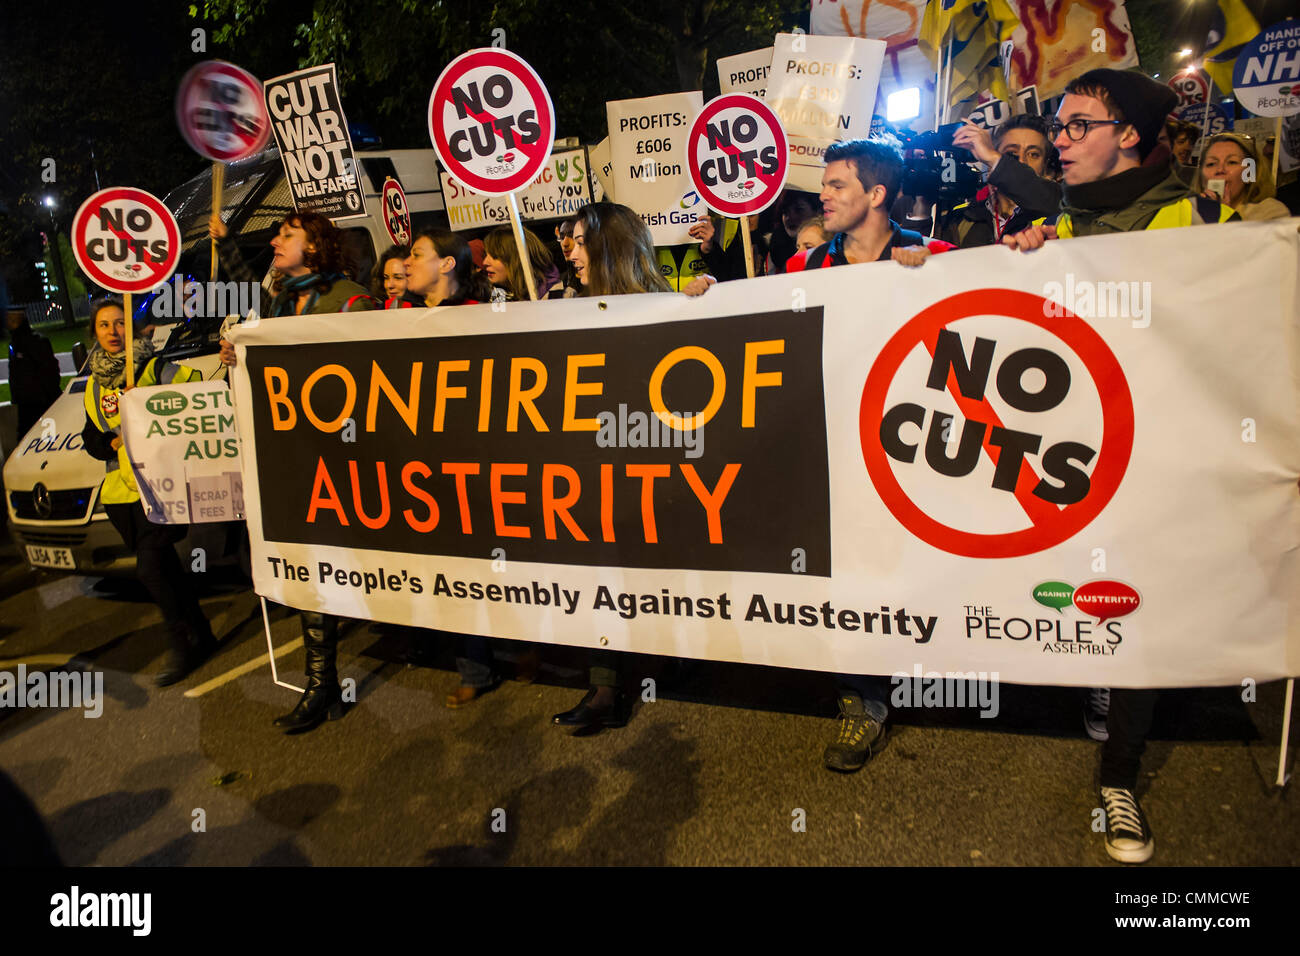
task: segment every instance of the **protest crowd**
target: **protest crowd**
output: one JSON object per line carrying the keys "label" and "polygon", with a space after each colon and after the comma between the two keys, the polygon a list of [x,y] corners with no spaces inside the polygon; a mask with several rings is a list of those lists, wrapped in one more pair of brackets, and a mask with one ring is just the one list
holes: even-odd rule
{"label": "protest crowd", "polygon": [[[1070,80],[1054,116],[1020,114],[992,128],[966,120],[942,148],[966,150],[982,178],[970,199],[945,207],[908,173],[914,150],[888,132],[837,142],[825,150],[820,194],[787,187],[763,216],[701,216],[690,229],[691,243],[657,247],[641,214],[614,201],[591,202],[555,224],[553,236],[501,225],[474,239],[450,228],[416,228],[406,244],[384,250],[367,274],[358,274],[333,221],[319,212],[301,211],[283,218],[272,241],[271,297],[261,316],[273,319],[411,309],[414,317],[434,308],[625,296],[664,292],[707,297],[718,283],[750,283],[763,276],[880,262],[926,274],[976,247],[1005,246],[1009,257],[1073,238],[1289,217],[1298,211],[1278,199],[1267,159],[1255,138],[1231,132],[1210,136],[1193,158],[1199,127],[1173,117],[1178,98],[1170,88],[1135,70],[1091,69]],[[137,574],[163,613],[172,649],[157,682],[162,687],[182,680],[220,649],[173,547],[187,526],[151,523],[121,458],[120,419],[104,413],[103,396],[127,384],[122,301],[107,296],[93,303],[84,452],[107,463],[103,497],[114,525],[137,557]],[[1095,688],[1082,695],[1084,731],[1101,744],[1100,794],[1106,817],[1105,849],[1118,861],[1145,862],[1154,853],[1154,835],[1137,797],[1139,772],[1157,698],[1156,689]],[[842,773],[859,771],[881,750],[891,730],[890,683],[883,675],[841,674],[837,679],[838,719],[823,748],[824,767]],[[306,691],[274,724],[288,734],[308,732],[347,711],[336,662],[343,618],[305,609],[299,613],[306,656]],[[448,708],[491,706],[484,696],[504,678],[507,643],[517,679],[534,680],[547,647],[520,633],[512,641],[475,634],[453,634],[459,682],[444,699]],[[633,712],[628,660],[616,649],[588,650],[588,690],[570,709],[552,716],[555,727],[581,731],[625,726]],[[145,340],[137,340],[133,353],[135,386],[184,382],[195,376],[182,359],[165,360]],[[214,208],[208,228],[225,276],[256,284],[263,276],[246,263],[234,234]],[[223,337],[219,359],[229,370],[238,367],[237,346]]]}

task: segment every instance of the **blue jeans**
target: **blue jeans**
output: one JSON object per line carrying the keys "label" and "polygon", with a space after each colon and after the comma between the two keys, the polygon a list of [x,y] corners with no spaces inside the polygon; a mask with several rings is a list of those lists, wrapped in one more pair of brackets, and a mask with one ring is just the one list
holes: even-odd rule
{"label": "blue jeans", "polygon": [[888,703],[890,692],[889,680],[884,677],[869,675],[858,675],[842,674],[838,676],[839,693],[850,692],[861,697],[866,713],[876,721],[883,724],[889,715]]}
{"label": "blue jeans", "polygon": [[458,639],[458,652],[456,663],[462,686],[480,689],[493,685],[496,678],[494,666],[495,661],[490,638],[477,635],[460,635]]}

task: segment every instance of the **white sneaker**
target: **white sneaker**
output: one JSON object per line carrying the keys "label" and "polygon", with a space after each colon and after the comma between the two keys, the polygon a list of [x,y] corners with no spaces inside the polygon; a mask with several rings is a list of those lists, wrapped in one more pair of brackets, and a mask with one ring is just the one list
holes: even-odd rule
{"label": "white sneaker", "polygon": [[1090,688],[1088,693],[1084,711],[1084,723],[1086,732],[1091,739],[1104,742],[1108,739],[1107,721],[1110,699],[1110,688]]}
{"label": "white sneaker", "polygon": [[1101,787],[1101,797],[1106,816],[1106,850],[1113,859],[1127,863],[1143,863],[1150,859],[1154,852],[1154,838],[1146,821],[1139,803],[1131,790],[1121,788]]}

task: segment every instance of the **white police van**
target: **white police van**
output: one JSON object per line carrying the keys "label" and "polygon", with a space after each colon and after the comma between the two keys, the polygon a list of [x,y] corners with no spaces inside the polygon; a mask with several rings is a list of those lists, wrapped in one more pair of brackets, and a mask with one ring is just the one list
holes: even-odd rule
{"label": "white police van", "polygon": [[[10,532],[30,566],[86,574],[132,574],[135,563],[98,500],[105,467],[82,449],[81,433],[85,423],[84,394],[88,379],[81,368],[57,401],[19,442],[4,464],[3,477]],[[432,149],[359,152],[356,157],[366,196],[367,218],[340,222],[346,247],[358,266],[358,280],[367,285],[370,269],[391,242],[384,225],[381,192],[388,175],[400,181],[406,194],[414,229],[446,224],[435,154]],[[273,146],[257,156],[228,166],[223,193],[223,216],[250,266],[265,276],[269,271],[271,238],[277,223],[294,210],[277,150]],[[137,325],[156,324],[153,339],[162,356],[198,370],[206,381],[223,373],[216,354],[223,315],[195,316],[176,324],[168,293],[156,304],[152,296],[135,296]],[[164,200],[180,224],[183,248],[178,275],[207,279],[210,266],[208,231],[211,201],[210,167],[169,193]],[[242,525],[194,524],[189,537],[177,545],[183,556],[202,546],[211,563],[234,562],[243,539]]]}

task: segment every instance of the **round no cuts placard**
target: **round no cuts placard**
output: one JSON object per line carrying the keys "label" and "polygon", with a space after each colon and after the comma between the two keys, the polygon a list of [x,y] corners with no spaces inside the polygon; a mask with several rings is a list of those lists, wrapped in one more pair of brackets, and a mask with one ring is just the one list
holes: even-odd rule
{"label": "round no cuts placard", "polygon": [[1130,460],[1135,430],[1132,396],[1122,369],[1104,340],[1084,320],[1039,295],[1007,289],[975,289],[937,302],[906,323],[886,344],[867,375],[860,406],[860,437],[866,467],[877,494],[896,519],[917,538],[946,553],[977,558],[1017,557],[1052,548],[1077,534],[1097,517],[1117,492]]}
{"label": "round no cuts placard", "polygon": [[522,189],[540,174],[548,162],[555,135],[555,113],[549,94],[539,76],[522,58],[501,48],[472,49],[453,60],[438,78],[429,101],[429,126],[431,141],[448,174],[475,191],[490,196],[504,195]]}
{"label": "round no cuts placard", "polygon": [[261,81],[246,71],[230,63],[215,60],[200,63],[187,72],[180,85],[176,99],[177,123],[188,144],[201,155],[213,161],[231,162],[246,158],[262,150],[269,140],[271,129]]}
{"label": "round no cuts placard", "polygon": [[79,266],[92,282],[109,291],[124,294],[145,292],[165,281],[175,270],[181,250],[181,238],[176,220],[160,199],[145,191],[129,187],[115,187],[96,192],[80,206],[73,220],[72,247]]}
{"label": "round no cuts placard", "polygon": [[399,182],[392,177],[387,177],[383,185],[381,196],[386,230],[394,245],[405,246],[411,243],[411,224],[408,206],[404,192]]}
{"label": "round no cuts placard", "polygon": [[759,99],[749,94],[737,93],[720,96],[710,101],[694,120],[687,139],[687,159],[694,186],[711,210],[725,216],[744,216],[759,213],[775,202],[784,186],[788,167],[788,145],[783,128],[777,115]]}

